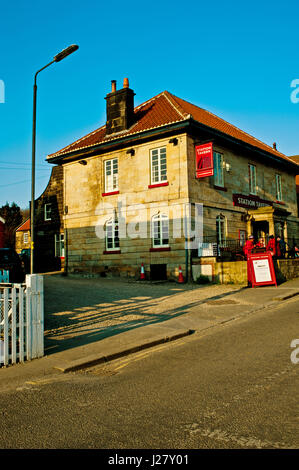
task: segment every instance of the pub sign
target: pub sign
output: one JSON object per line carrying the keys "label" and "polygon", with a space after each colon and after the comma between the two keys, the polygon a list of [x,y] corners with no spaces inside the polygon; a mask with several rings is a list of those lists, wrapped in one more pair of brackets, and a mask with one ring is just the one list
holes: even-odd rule
{"label": "pub sign", "polygon": [[213,176],[214,172],[213,163],[213,143],[208,143],[204,144],[195,146],[196,156],[196,178],[200,178],[209,176]]}

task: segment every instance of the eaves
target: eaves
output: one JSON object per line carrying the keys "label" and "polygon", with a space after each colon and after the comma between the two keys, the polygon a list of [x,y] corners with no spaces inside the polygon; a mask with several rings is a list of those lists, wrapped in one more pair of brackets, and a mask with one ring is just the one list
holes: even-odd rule
{"label": "eaves", "polygon": [[84,148],[46,159],[47,163],[61,164],[66,163],[80,159],[113,151],[154,140],[164,137],[171,136],[174,134],[183,133],[187,131],[190,125],[190,119],[176,122],[168,125],[162,126],[133,134],[131,134],[111,140],[102,142],[91,147]]}

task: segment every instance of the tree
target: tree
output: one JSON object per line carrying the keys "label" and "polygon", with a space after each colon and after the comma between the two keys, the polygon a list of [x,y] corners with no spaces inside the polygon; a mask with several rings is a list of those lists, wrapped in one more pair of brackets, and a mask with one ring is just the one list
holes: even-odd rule
{"label": "tree", "polygon": [[23,218],[22,222],[26,222],[24,221],[27,220],[30,216],[30,208],[22,208],[21,210],[22,218]]}
{"label": "tree", "polygon": [[0,208],[0,216],[5,220],[4,231],[4,246],[8,248],[14,248],[15,244],[15,229],[21,224],[23,219],[20,207],[15,203],[13,202],[10,206],[8,202]]}

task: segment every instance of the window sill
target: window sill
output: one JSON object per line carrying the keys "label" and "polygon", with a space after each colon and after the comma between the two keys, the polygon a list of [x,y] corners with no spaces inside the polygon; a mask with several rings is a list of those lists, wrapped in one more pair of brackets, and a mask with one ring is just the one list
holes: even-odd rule
{"label": "window sill", "polygon": [[119,190],[116,191],[104,193],[102,193],[103,198],[105,196],[107,196],[119,194]]}
{"label": "window sill", "polygon": [[214,184],[214,189],[227,192],[227,188],[222,186],[219,186]]}
{"label": "window sill", "polygon": [[171,251],[171,249],[168,245],[168,247],[154,247],[150,248],[150,250],[148,251],[153,252],[158,252]]}
{"label": "window sill", "polygon": [[104,250],[103,253],[104,255],[111,254],[121,254],[121,250]]}
{"label": "window sill", "polygon": [[159,183],[148,185],[149,190],[150,189],[159,187],[168,186],[169,184],[169,182],[162,182],[164,183]]}

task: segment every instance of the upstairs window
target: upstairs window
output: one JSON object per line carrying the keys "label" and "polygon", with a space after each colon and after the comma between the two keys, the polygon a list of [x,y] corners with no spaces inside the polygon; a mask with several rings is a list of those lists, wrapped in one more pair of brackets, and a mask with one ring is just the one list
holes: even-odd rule
{"label": "upstairs window", "polygon": [[151,152],[151,184],[157,184],[165,182],[167,182],[167,168],[166,151],[166,147],[162,147],[160,148],[152,149]]}
{"label": "upstairs window", "polygon": [[152,233],[153,247],[155,248],[160,247],[164,247],[169,245],[169,220],[167,215],[160,213],[152,217]]}
{"label": "upstairs window", "polygon": [[24,244],[28,244],[29,242],[29,236],[28,232],[24,232],[23,235],[23,242]]}
{"label": "upstairs window", "polygon": [[282,201],[282,189],[281,180],[281,176],[280,174],[276,174],[276,195],[277,201]]}
{"label": "upstairs window", "polygon": [[249,164],[249,190],[250,194],[255,195],[257,194],[256,175],[256,166],[251,164]]}
{"label": "upstairs window", "polygon": [[52,207],[51,203],[48,203],[44,205],[44,219],[45,221],[49,221],[52,220]]}
{"label": "upstairs window", "polygon": [[223,162],[223,155],[217,152],[213,152],[214,166],[214,185],[222,187],[224,186],[224,181]]}
{"label": "upstairs window", "polygon": [[119,242],[119,230],[118,221],[117,217],[114,217],[107,221],[105,226],[106,244],[106,251],[113,250],[118,250],[120,245]]}
{"label": "upstairs window", "polygon": [[117,158],[109,160],[106,160],[104,165],[105,167],[105,193],[113,192],[118,190],[118,160]]}

